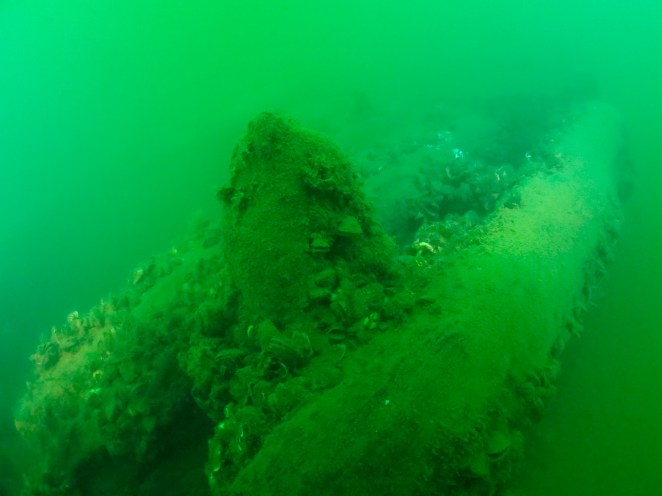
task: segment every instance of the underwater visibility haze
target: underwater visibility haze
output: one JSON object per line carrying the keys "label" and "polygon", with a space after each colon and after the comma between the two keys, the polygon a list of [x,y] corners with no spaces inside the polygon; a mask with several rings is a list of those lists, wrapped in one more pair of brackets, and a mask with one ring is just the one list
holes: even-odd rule
{"label": "underwater visibility haze", "polygon": [[0,8],[0,495],[231,494],[657,495],[662,491],[662,456],[661,283],[662,140],[662,7],[650,1],[617,2],[521,1],[303,2],[43,1],[8,0]]}

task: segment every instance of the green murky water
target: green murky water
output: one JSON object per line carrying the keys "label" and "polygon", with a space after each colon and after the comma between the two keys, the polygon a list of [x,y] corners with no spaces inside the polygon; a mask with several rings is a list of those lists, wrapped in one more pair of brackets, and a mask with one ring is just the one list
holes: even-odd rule
{"label": "green murky water", "polygon": [[[215,212],[217,188],[228,179],[227,161],[248,120],[261,110],[281,110],[334,138],[351,152],[367,142],[394,140],[414,133],[415,120],[400,117],[436,105],[470,105],[481,102],[530,101],[592,91],[622,112],[635,174],[633,195],[628,199],[618,254],[597,305],[588,311],[584,337],[571,343],[565,353],[558,393],[532,437],[531,453],[513,490],[515,494],[654,495],[662,490],[658,468],[662,443],[660,385],[662,262],[660,135],[662,71],[662,9],[653,2],[478,2],[308,2],[298,1],[196,2],[59,2],[9,0],[0,3],[0,338],[0,492],[17,495],[23,463],[34,463],[14,432],[12,411],[32,368],[28,358],[43,335],[75,309],[87,309],[108,293],[122,288],[133,268],[153,254],[167,249],[197,211]],[[347,129],[356,110],[363,111],[360,125]]]}

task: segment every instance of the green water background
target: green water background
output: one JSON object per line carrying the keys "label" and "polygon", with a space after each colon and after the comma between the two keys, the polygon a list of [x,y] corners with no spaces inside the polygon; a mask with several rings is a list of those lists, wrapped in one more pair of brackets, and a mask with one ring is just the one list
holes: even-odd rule
{"label": "green water background", "polygon": [[[11,486],[22,452],[12,432],[11,407],[24,385],[30,364],[26,359],[40,336],[74,309],[84,310],[124,283],[133,267],[154,253],[166,249],[198,208],[214,213],[216,187],[223,183],[231,150],[250,117],[262,109],[283,109],[309,125],[336,133],[351,112],[358,91],[377,108],[418,108],[436,100],[467,101],[554,92],[556,88],[595,79],[601,96],[623,112],[636,169],[636,188],[628,203],[619,257],[613,266],[601,304],[589,312],[585,336],[568,348],[558,396],[534,438],[533,456],[517,488],[522,494],[647,495],[662,493],[662,476],[657,468],[662,457],[662,367],[661,252],[662,154],[662,9],[657,2],[484,1],[336,2],[280,1],[211,2],[133,1],[63,2],[13,0],[0,2],[0,379],[0,482]],[[403,123],[387,119],[365,134],[398,133]]]}

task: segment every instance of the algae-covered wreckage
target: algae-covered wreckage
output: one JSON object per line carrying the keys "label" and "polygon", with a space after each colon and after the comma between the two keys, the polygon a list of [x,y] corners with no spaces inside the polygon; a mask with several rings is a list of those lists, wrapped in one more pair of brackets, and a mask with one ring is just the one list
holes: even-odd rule
{"label": "algae-covered wreckage", "polygon": [[363,495],[501,495],[522,452],[524,436],[552,391],[558,357],[569,337],[580,331],[582,314],[610,256],[619,221],[618,181],[621,140],[618,119],[607,106],[590,102],[567,109],[561,124],[538,131],[537,146],[513,161],[473,161],[444,133],[406,153],[421,158],[410,178],[414,186],[400,211],[379,214],[368,200],[353,164],[333,142],[277,114],[265,113],[254,119],[232,155],[230,182],[218,192],[223,209],[218,219],[198,222],[176,247],[145,264],[132,275],[127,288],[84,314],[74,313],[43,342],[33,357],[37,371],[15,417],[18,430],[38,449],[40,463],[26,475],[26,495]]}

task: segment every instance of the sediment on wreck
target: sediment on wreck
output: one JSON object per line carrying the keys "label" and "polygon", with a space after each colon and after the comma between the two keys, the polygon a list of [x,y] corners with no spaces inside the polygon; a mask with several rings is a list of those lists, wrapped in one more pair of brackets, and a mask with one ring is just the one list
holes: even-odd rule
{"label": "sediment on wreck", "polygon": [[[579,331],[583,309],[616,235],[618,219],[617,176],[614,168],[620,139],[617,118],[606,106],[585,105],[554,146],[552,165],[517,180],[517,194],[506,192],[456,240],[446,242],[443,251],[424,240],[402,257],[375,218],[350,161],[332,141],[272,112],[257,116],[232,154],[230,182],[218,192],[223,210],[218,219],[198,223],[173,249],[136,269],[124,292],[103,301],[87,314],[72,313],[64,326],[55,327],[35,355],[36,374],[17,414],[17,426],[44,457],[28,476],[27,495],[130,493],[135,494],[180,494],[247,495],[493,495],[504,489],[521,450],[527,426],[541,411],[554,382],[558,358],[568,338]],[[440,227],[421,227],[439,235]]]}
{"label": "sediment on wreck", "polygon": [[321,394],[272,431],[259,451],[236,476],[231,494],[301,495],[310,494],[341,495],[498,494],[505,486],[522,447],[523,431],[540,411],[553,383],[559,354],[570,335],[578,331],[577,322],[586,303],[585,287],[597,278],[595,263],[600,247],[612,245],[618,221],[617,180],[615,162],[619,149],[619,120],[609,108],[596,104],[584,107],[582,114],[566,131],[555,152],[560,160],[553,169],[534,174],[520,185],[518,204],[501,205],[464,249],[448,257],[419,300],[432,303],[416,306],[407,320],[392,332],[383,333],[347,359],[344,376],[353,378]]}

